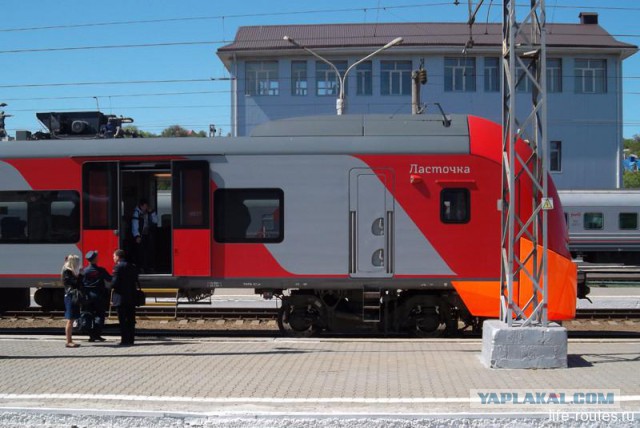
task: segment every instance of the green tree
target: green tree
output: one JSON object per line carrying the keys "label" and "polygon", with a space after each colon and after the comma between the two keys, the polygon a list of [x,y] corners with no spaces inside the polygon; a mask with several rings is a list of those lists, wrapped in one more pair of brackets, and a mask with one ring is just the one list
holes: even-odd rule
{"label": "green tree", "polygon": [[[623,145],[625,157],[633,154],[640,155],[640,135],[636,134],[631,138],[625,138],[623,141]],[[635,189],[640,188],[640,171],[623,171],[623,187],[629,189]]]}
{"label": "green tree", "polygon": [[634,171],[624,171],[623,176],[623,187],[629,189],[635,189],[640,188],[640,172]]}
{"label": "green tree", "polygon": [[161,136],[164,137],[206,137],[207,135],[205,131],[199,131],[197,132],[193,130],[188,130],[179,125],[173,125],[162,131]]}
{"label": "green tree", "polygon": [[188,137],[189,135],[189,131],[179,125],[173,125],[163,130],[161,134],[162,137]]}
{"label": "green tree", "polygon": [[133,136],[133,135],[137,135],[138,137],[147,138],[153,138],[158,137],[158,135],[153,133],[141,130],[136,126],[132,125],[128,125],[128,126],[123,127],[124,131],[130,135]]}
{"label": "green tree", "polygon": [[627,154],[640,154],[640,135],[636,134],[631,138],[627,138],[623,140],[623,145],[624,149],[628,150]]}

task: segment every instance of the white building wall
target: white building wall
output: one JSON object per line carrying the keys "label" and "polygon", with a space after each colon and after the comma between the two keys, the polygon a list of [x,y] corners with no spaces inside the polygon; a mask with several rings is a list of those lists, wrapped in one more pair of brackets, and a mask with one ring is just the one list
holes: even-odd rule
{"label": "white building wall", "polygon": [[[621,107],[621,59],[617,56],[589,55],[572,56],[548,54],[548,58],[562,58],[562,93],[548,93],[548,140],[562,142],[562,169],[550,172],[559,189],[608,189],[620,186],[620,158],[622,114]],[[436,55],[426,56],[381,54],[373,59],[373,95],[356,95],[356,69],[352,69],[348,77],[345,114],[381,113],[392,114],[407,114],[411,112],[411,95],[396,96],[380,95],[380,60],[411,60],[414,70],[418,69],[420,60],[424,58],[430,81],[420,89],[422,102],[427,104],[427,112],[436,114],[440,111],[432,103],[439,102],[447,113],[459,113],[477,115],[500,123],[502,102],[500,92],[484,92],[484,55],[469,55],[476,58],[476,92],[445,92],[445,57],[454,57],[458,55]],[[278,61],[279,83],[279,96],[259,96],[245,95],[245,60],[237,60],[236,103],[233,109],[236,113],[237,135],[249,135],[254,127],[263,122],[297,116],[336,114],[336,96],[316,96],[316,60],[306,55],[270,59]],[[575,94],[575,58],[607,59],[607,92],[600,94]],[[294,60],[307,61],[308,94],[304,96],[291,95],[291,64]],[[530,113],[530,93],[519,93],[517,97],[517,116],[523,118]],[[350,65],[361,57],[327,56],[330,60],[348,60]]]}

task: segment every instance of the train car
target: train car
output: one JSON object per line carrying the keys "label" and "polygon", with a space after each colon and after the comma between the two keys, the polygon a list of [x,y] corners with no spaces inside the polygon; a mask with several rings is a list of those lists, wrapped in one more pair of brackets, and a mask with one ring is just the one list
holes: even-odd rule
{"label": "train car", "polygon": [[573,257],[592,263],[619,263],[633,265],[640,265],[640,232],[638,218],[640,210],[640,190],[623,190],[563,190],[558,192],[563,205],[569,232],[569,244]]}
{"label": "train car", "polygon": [[[178,287],[185,290],[211,290],[222,287],[245,287],[283,300],[278,321],[282,331],[300,335],[355,326],[388,331],[409,331],[422,335],[456,332],[459,320],[477,328],[479,318],[499,316],[500,234],[501,126],[477,117],[457,115],[446,121],[440,116],[415,115],[377,116],[352,115],[287,119],[260,125],[249,138],[214,138],[15,141],[3,144],[0,153],[0,250],[0,288],[41,286],[41,298],[61,295],[56,283],[65,254],[98,250],[104,267],[112,268],[110,254],[118,247],[130,248],[130,217],[140,197],[161,210],[153,250],[153,268],[141,275],[143,285]],[[576,302],[576,270],[567,248],[565,220],[559,203],[549,213],[549,318],[557,321],[574,318]],[[531,212],[531,195],[523,183],[518,211]],[[515,286],[518,302],[525,303],[531,296],[531,289]],[[549,196],[558,199],[553,185]]]}

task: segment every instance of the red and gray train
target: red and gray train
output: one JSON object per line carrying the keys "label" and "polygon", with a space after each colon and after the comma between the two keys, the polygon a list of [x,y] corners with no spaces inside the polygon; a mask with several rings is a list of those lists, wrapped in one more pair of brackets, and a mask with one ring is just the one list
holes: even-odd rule
{"label": "red and gray train", "polygon": [[[408,331],[423,335],[458,329],[459,321],[476,327],[479,319],[498,316],[500,288],[500,234],[501,128],[496,124],[474,116],[453,115],[450,120],[428,115],[351,115],[285,119],[258,126],[250,137],[110,139],[80,138],[4,142],[0,149],[0,289],[6,301],[18,306],[28,300],[27,287],[39,287],[39,301],[60,301],[59,275],[64,256],[98,249],[104,267],[112,268],[110,254],[118,247],[129,248],[131,215],[139,198],[146,198],[157,208],[159,195],[170,197],[170,208],[160,212],[153,248],[152,267],[141,276],[142,285],[206,291],[222,287],[248,288],[283,299],[278,321],[281,329],[302,335],[321,330],[339,330],[346,326],[365,326],[382,331]],[[555,320],[573,319],[576,305],[576,268],[568,248],[565,218],[553,184],[549,195],[557,202],[549,214],[549,318]],[[518,209],[522,216],[531,211],[529,188],[524,182]],[[514,284],[517,301],[526,302],[531,296],[530,288]]]}

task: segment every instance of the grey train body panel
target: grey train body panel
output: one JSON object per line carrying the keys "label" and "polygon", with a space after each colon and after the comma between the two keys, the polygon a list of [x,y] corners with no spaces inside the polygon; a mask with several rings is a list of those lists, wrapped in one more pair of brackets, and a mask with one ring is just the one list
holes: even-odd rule
{"label": "grey train body panel", "polygon": [[[0,250],[3,254],[0,258],[0,275],[22,275],[26,274],[39,275],[50,275],[55,272],[59,274],[65,255],[77,253],[77,247],[73,244],[0,244]],[[21,173],[8,163],[0,161],[0,190],[25,191],[32,189]]]}
{"label": "grey train body panel", "polygon": [[[30,190],[30,186],[17,169],[1,159],[34,158],[85,158],[91,161],[100,161],[100,157],[116,158],[126,164],[128,156],[136,158],[166,156],[173,158],[210,161],[211,179],[218,188],[281,188],[285,195],[285,234],[282,243],[263,244],[282,268],[294,275],[349,275],[352,280],[383,281],[397,275],[425,275],[456,276],[385,185],[370,180],[361,188],[352,182],[353,171],[359,171],[363,177],[379,177],[356,155],[413,154],[468,154],[470,145],[467,117],[463,115],[451,115],[451,126],[445,127],[441,116],[380,115],[370,116],[353,115],[336,117],[293,118],[257,127],[252,137],[230,138],[173,138],[56,140],[3,142],[0,146],[0,190]],[[0,244],[4,256],[0,260],[0,275],[37,275],[51,279],[58,275],[65,255],[79,252],[80,244]],[[362,204],[368,205],[366,196],[354,201],[352,192],[371,192],[381,202],[377,206],[380,212],[375,218],[365,218],[371,224],[384,217],[385,234],[393,234],[392,241],[366,235],[374,225],[361,225],[360,243],[370,254],[359,253],[361,268],[350,273],[349,220],[351,211],[359,211]],[[196,278],[179,280],[180,286],[203,282],[210,286],[212,282]],[[377,257],[385,258],[378,269],[369,269],[364,265]],[[416,278],[410,283],[423,287],[432,285],[449,286],[440,280],[428,284]],[[397,179],[389,169],[387,177],[392,181]],[[0,279],[0,286],[7,286],[7,281]]]}
{"label": "grey train body panel", "polygon": [[[269,187],[283,189],[285,196],[285,238],[281,244],[264,244],[281,266],[289,272],[297,275],[346,274],[348,265],[349,207],[349,173],[357,168],[375,174],[365,163],[352,156],[272,156],[266,157],[246,156],[215,157],[211,162],[212,177],[218,188],[254,188]],[[404,275],[412,274],[449,275],[454,274],[396,200],[393,206],[394,213],[395,257],[394,273]]]}
{"label": "grey train body panel", "polygon": [[[343,120],[338,117],[326,117],[298,119],[300,129],[297,135],[285,132],[286,127],[262,133],[252,137],[190,138],[93,139],[75,140],[15,141],[2,143],[0,147],[0,159],[21,158],[95,157],[108,156],[183,156],[216,155],[353,154],[469,154],[469,134],[466,116],[453,116],[451,127],[443,127],[441,117],[425,116],[432,119],[416,121],[405,115],[396,117],[392,120],[385,116],[380,116],[378,122],[372,118],[366,119],[372,129],[361,127],[357,134],[354,130],[333,135],[329,132]],[[329,134],[321,134],[320,123]],[[275,123],[290,121],[284,120]]]}

